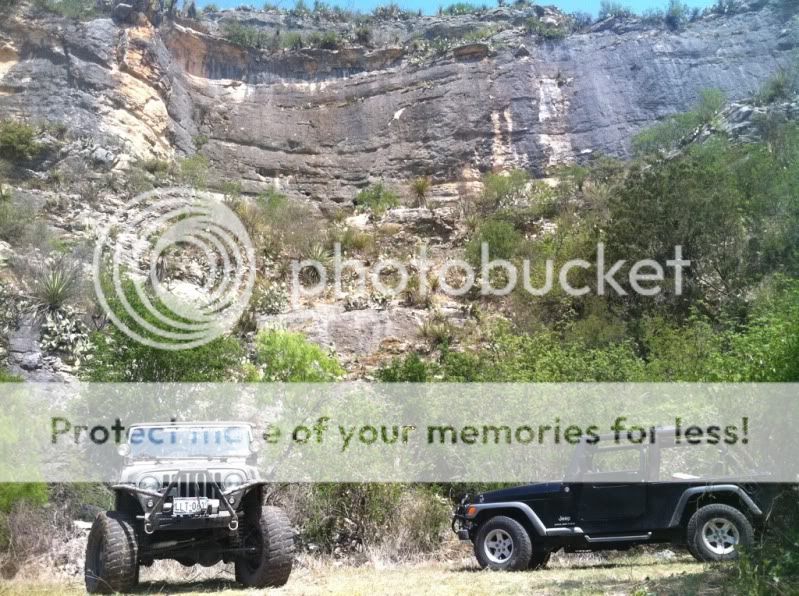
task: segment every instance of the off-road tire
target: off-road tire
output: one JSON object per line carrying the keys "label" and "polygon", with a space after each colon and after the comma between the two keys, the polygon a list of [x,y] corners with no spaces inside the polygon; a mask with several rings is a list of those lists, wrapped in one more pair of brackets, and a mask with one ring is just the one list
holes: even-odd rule
{"label": "off-road tire", "polygon": [[[689,521],[686,529],[689,551],[698,561],[709,562],[736,560],[740,555],[741,547],[749,547],[754,541],[754,532],[751,523],[742,512],[731,506],[720,504],[712,504],[700,508],[693,514]],[[734,527],[738,537],[737,543],[730,552],[721,553],[710,548],[707,541],[703,539],[703,533],[706,529],[706,525],[713,520],[721,520],[730,524]]]}
{"label": "off-road tire", "polygon": [[[270,506],[262,506],[258,517],[250,516],[249,520],[245,518],[244,523],[249,526],[244,529],[260,541],[260,554],[256,559],[241,557],[235,561],[235,573],[236,581],[247,587],[257,588],[276,587],[282,586],[288,581],[294,561],[294,547],[293,532],[288,518],[281,508]],[[247,544],[246,538],[242,545]]]}
{"label": "off-road tire", "polygon": [[[532,555],[532,546],[530,537],[526,530],[517,520],[504,516],[496,516],[481,524],[474,542],[474,549],[477,560],[481,567],[495,570],[512,571],[520,571],[528,569]],[[505,560],[492,559],[485,542],[500,534],[508,537],[512,543],[510,554]]]}
{"label": "off-road tire", "polygon": [[131,518],[126,515],[114,512],[102,512],[97,515],[92,526],[87,542],[84,572],[86,591],[90,593],[110,593],[130,591],[138,582],[138,544],[135,530]]}
{"label": "off-road tire", "polygon": [[530,561],[528,565],[528,569],[533,570],[537,570],[545,568],[549,562],[551,555],[551,551],[534,551],[531,556]]}

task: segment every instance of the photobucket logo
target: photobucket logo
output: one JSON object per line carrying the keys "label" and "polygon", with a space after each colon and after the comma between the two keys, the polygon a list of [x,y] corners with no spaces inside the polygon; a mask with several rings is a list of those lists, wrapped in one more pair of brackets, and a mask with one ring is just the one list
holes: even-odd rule
{"label": "photobucket logo", "polygon": [[[335,298],[345,297],[343,280],[346,275],[355,294],[366,294],[370,285],[372,290],[390,298],[400,297],[407,291],[410,277],[409,267],[415,272],[416,294],[428,295],[434,283],[440,292],[451,297],[461,297],[475,291],[484,296],[507,296],[520,286],[531,296],[542,297],[553,291],[557,285],[569,296],[578,297],[594,292],[601,296],[613,293],[621,297],[632,293],[649,297],[658,295],[664,290],[663,282],[669,279],[674,295],[683,295],[683,270],[691,266],[691,261],[684,258],[681,245],[674,246],[674,256],[663,264],[653,259],[643,259],[628,263],[626,259],[607,263],[604,243],[598,243],[594,263],[578,258],[565,261],[556,273],[555,260],[547,259],[544,263],[543,281],[538,285],[533,284],[531,260],[525,259],[521,264],[521,272],[515,263],[505,259],[490,259],[490,245],[484,242],[481,246],[481,256],[479,268],[462,259],[451,259],[437,265],[431,264],[424,247],[411,265],[392,259],[381,260],[369,267],[354,259],[343,259],[340,244],[335,244],[332,265],[313,260],[293,261],[291,269],[292,302],[295,308],[302,304],[302,299],[323,294],[330,288],[329,280],[332,272],[332,282]],[[588,272],[595,282],[576,285],[574,279],[580,270]],[[383,274],[390,271],[395,282],[389,285],[383,282]],[[454,286],[450,281],[451,277],[458,277],[460,281]],[[307,271],[313,271],[314,275],[308,276]],[[667,277],[667,269],[673,270]]]}
{"label": "photobucket logo", "polygon": [[256,271],[255,254],[250,237],[236,214],[210,194],[182,189],[155,190],[141,195],[124,206],[122,213],[127,220],[113,223],[101,235],[94,251],[93,276],[97,298],[113,324],[132,339],[155,348],[167,350],[190,349],[207,343],[232,329],[247,307],[253,290]]}

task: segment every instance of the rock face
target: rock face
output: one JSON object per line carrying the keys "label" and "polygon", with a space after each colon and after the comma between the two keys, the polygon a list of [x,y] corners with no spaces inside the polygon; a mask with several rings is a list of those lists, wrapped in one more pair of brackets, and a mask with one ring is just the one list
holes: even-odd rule
{"label": "rock face", "polygon": [[[461,181],[466,173],[522,166],[541,175],[549,165],[581,159],[592,152],[626,156],[632,134],[662,117],[688,109],[705,87],[722,88],[733,101],[751,94],[783,64],[797,45],[796,21],[775,3],[761,2],[739,15],[703,18],[678,32],[650,28],[635,20],[621,24],[612,20],[559,41],[544,41],[524,31],[523,19],[532,15],[558,21],[540,7],[529,8],[527,15],[501,8],[481,16],[421,17],[376,24],[373,38],[383,44],[375,50],[356,46],[338,50],[311,49],[266,51],[242,48],[219,37],[225,21],[236,20],[248,25],[304,31],[321,27],[312,20],[265,13],[224,12],[199,23],[164,21],[156,28],[145,18],[99,19],[80,24],[39,14],[10,14],[0,26],[0,113],[61,122],[105,146],[114,145],[130,158],[166,157],[198,150],[212,160],[213,178],[240,180],[246,193],[277,186],[289,194],[326,202],[348,202],[359,188],[379,178],[402,183],[417,175],[431,175],[436,183]],[[412,45],[442,38],[452,42],[445,52],[421,54]],[[480,27],[498,30],[481,43],[452,41]]]}

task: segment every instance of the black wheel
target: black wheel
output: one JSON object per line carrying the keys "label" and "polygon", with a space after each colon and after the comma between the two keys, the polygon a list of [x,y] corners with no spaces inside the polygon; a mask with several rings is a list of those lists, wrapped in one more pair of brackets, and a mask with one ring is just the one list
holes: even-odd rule
{"label": "black wheel", "polygon": [[237,558],[235,565],[236,581],[247,587],[261,588],[282,586],[288,581],[292,568],[294,556],[293,533],[288,518],[280,508],[268,506],[260,508],[260,516],[250,516],[244,520],[241,544],[243,548],[253,549],[253,553]]}
{"label": "black wheel", "polygon": [[550,559],[551,553],[548,551],[533,551],[528,567],[531,570],[535,570],[542,569],[546,567]]}
{"label": "black wheel", "polygon": [[474,544],[475,554],[481,567],[497,570],[518,571],[527,569],[530,563],[532,554],[532,547],[530,538],[524,527],[514,519],[503,516],[498,516],[490,519],[480,526]]}
{"label": "black wheel", "polygon": [[696,511],[690,519],[687,528],[687,538],[690,553],[700,561],[724,561],[737,559],[740,554],[741,547],[749,547],[753,541],[753,528],[746,516],[737,509],[728,505],[714,504],[702,507]]}
{"label": "black wheel", "polygon": [[109,593],[130,591],[138,582],[138,545],[135,531],[129,516],[113,512],[104,512],[97,515],[91,529],[87,543],[84,573],[86,590],[90,593]]}

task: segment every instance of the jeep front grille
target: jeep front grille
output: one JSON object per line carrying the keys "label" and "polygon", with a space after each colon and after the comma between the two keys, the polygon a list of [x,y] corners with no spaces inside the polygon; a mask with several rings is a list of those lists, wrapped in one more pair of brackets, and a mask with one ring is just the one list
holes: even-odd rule
{"label": "jeep front grille", "polygon": [[[181,498],[190,497],[220,498],[213,481],[221,482],[221,478],[213,478],[208,472],[202,471],[197,472],[183,472],[178,475],[174,485],[166,497],[177,497]],[[169,477],[165,477],[163,483],[163,487],[167,488],[175,477],[174,475]]]}

